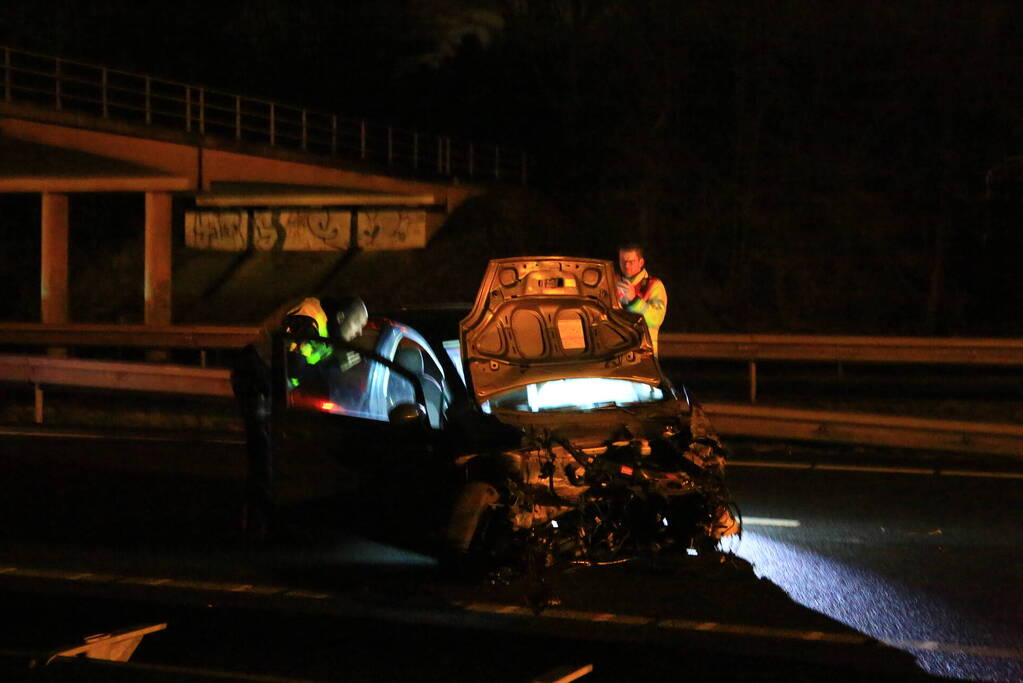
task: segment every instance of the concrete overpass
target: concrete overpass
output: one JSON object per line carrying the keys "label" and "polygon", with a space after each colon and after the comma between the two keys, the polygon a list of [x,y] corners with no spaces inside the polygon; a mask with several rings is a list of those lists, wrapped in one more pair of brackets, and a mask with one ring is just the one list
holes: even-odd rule
{"label": "concrete overpass", "polygon": [[[189,247],[238,250],[264,247],[271,229],[294,233],[316,221],[315,235],[275,246],[296,249],[412,248],[425,246],[452,210],[469,197],[482,191],[481,181],[526,181],[527,157],[495,146],[482,146],[313,111],[107,68],[0,47],[3,56],[0,110],[0,192],[41,194],[41,322],[68,323],[68,258],[69,196],[78,193],[145,193],[144,311],[146,325],[171,324],[171,230],[186,229]],[[180,197],[189,203],[185,226],[172,225],[172,201]],[[379,239],[381,224],[395,226],[393,240]],[[273,209],[289,210],[285,220]]]}

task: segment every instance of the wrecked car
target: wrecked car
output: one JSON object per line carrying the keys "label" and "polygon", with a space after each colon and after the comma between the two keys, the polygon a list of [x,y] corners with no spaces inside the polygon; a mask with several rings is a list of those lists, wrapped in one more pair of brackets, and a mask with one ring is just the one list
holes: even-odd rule
{"label": "wrecked car", "polygon": [[318,383],[291,383],[287,339],[278,340],[274,434],[290,457],[296,452],[334,462],[340,475],[318,475],[318,484],[335,477],[352,497],[370,497],[376,510],[383,504],[397,526],[426,523],[437,552],[484,566],[515,564],[528,555],[549,564],[560,559],[597,564],[677,547],[696,552],[713,548],[722,537],[740,532],[738,514],[725,485],[725,449],[700,406],[663,374],[642,317],[623,310],[617,302],[612,262],[590,258],[528,257],[491,260],[470,310],[409,311],[371,319],[363,335],[350,346],[339,343],[328,377]]}

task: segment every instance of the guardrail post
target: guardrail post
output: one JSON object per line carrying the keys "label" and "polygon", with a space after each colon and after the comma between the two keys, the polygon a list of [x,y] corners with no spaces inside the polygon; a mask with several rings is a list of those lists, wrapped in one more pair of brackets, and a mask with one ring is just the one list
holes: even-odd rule
{"label": "guardrail post", "polygon": [[146,76],[144,80],[145,86],[145,119],[147,125],[152,123],[151,89],[151,80],[149,76]]}
{"label": "guardrail post", "polygon": [[62,111],[61,76],[61,60],[57,57],[55,60],[54,74],[55,80],[55,107],[57,111]]}
{"label": "guardrail post", "polygon": [[756,362],[751,360],[749,363],[749,376],[750,384],[749,388],[750,402],[755,403],[757,399],[757,367]]}

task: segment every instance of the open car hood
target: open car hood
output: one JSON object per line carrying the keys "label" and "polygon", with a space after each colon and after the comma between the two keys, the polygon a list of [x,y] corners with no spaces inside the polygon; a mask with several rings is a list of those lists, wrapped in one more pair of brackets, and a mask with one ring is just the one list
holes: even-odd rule
{"label": "open car hood", "polygon": [[585,258],[546,256],[490,260],[471,312],[460,323],[461,358],[475,399],[481,403],[497,393],[546,380],[583,377],[601,377],[632,380],[660,386],[664,381],[655,357],[647,328],[641,316],[622,310],[616,298],[614,269],[611,261]]}

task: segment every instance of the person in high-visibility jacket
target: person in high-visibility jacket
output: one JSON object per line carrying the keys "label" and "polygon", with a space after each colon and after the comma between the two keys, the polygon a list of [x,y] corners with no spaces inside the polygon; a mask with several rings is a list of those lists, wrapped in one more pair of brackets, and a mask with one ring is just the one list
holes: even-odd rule
{"label": "person in high-visibility jacket", "polygon": [[247,472],[242,520],[243,534],[262,541],[271,530],[275,509],[273,490],[273,465],[269,419],[271,394],[271,357],[273,336],[281,332],[290,338],[288,352],[294,362],[288,362],[289,381],[294,388],[314,374],[305,372],[323,362],[335,353],[329,340],[338,339],[349,342],[360,335],[368,319],[367,307],[360,298],[351,296],[338,299],[309,297],[280,307],[264,320],[255,339],[243,348],[236,358],[231,374],[231,382],[245,428],[247,460]]}
{"label": "person in high-visibility jacket", "polygon": [[658,278],[650,276],[646,269],[642,248],[638,244],[631,243],[620,246],[618,253],[618,261],[620,272],[620,278],[617,284],[617,289],[620,303],[624,309],[642,315],[649,329],[655,355],[658,349],[658,332],[666,315],[667,295],[663,282]]}

